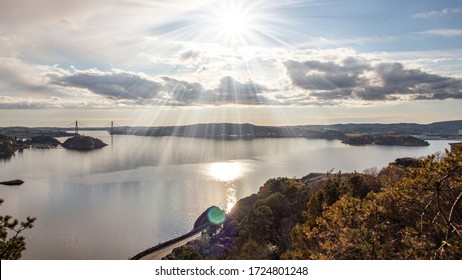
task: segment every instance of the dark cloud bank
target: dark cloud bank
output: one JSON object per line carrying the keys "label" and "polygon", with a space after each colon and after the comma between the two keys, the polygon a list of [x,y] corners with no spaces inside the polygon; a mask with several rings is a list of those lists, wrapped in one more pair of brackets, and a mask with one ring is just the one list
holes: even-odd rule
{"label": "dark cloud bank", "polygon": [[284,62],[293,85],[311,92],[311,96],[321,100],[344,99],[370,101],[379,101],[403,99],[412,100],[425,100],[462,99],[462,80],[428,73],[415,69],[405,69],[401,63],[382,62],[374,65],[366,60],[351,57],[337,63],[333,62],[307,61],[301,62],[291,60]]}
{"label": "dark cloud bank", "polygon": [[289,60],[284,62],[288,76],[294,87],[303,90],[303,96],[282,92],[251,81],[241,82],[230,76],[222,77],[216,88],[207,88],[199,83],[193,83],[169,77],[161,77],[155,80],[135,74],[124,72],[94,73],[82,72],[54,79],[53,83],[62,86],[86,89],[96,94],[116,100],[126,100],[141,104],[163,104],[179,106],[201,104],[285,104],[304,105],[308,99],[313,104],[325,104],[331,101],[364,101],[375,102],[395,100],[429,100],[462,99],[462,83],[461,79],[451,78],[429,73],[416,69],[407,69],[400,63],[385,62],[375,63],[362,58],[351,57],[338,61],[318,61],[314,60],[302,61]]}
{"label": "dark cloud bank", "polygon": [[158,82],[135,74],[121,72],[123,73],[111,73],[99,74],[79,73],[72,75],[58,78],[53,82],[57,85],[78,88],[86,89],[96,94],[118,100],[132,100],[138,103],[143,103],[155,100],[159,103],[174,105],[215,104],[258,104],[267,103],[266,98],[262,95],[267,89],[263,86],[251,81],[247,82],[242,82],[238,81],[232,77],[226,76],[221,79],[217,88],[213,89],[208,89],[199,83],[192,83],[168,77],[161,77]]}

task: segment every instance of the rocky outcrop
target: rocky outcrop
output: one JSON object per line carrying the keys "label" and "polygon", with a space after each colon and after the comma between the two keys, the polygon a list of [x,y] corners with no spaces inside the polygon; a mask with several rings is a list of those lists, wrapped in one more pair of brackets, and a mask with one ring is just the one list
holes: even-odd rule
{"label": "rocky outcrop", "polygon": [[24,181],[17,179],[15,180],[13,180],[0,182],[0,184],[4,185],[13,186],[17,185],[21,185],[25,182]]}
{"label": "rocky outcrop", "polygon": [[194,224],[194,229],[198,228],[204,225],[217,226],[218,226],[225,222],[227,216],[225,212],[217,206],[211,206],[200,215],[196,220]]}
{"label": "rocky outcrop", "polygon": [[208,212],[214,207],[217,207],[215,206],[211,206],[202,213],[196,220],[194,224],[193,230],[203,225],[208,224],[210,223],[207,216]]}
{"label": "rocky outcrop", "polygon": [[88,136],[85,136],[77,135],[66,140],[62,145],[64,148],[74,150],[83,151],[87,151],[102,148],[108,145],[99,139]]}

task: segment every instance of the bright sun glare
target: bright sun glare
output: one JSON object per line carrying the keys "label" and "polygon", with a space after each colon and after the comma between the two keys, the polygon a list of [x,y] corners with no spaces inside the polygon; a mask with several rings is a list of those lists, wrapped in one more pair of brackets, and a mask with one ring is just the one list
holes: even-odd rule
{"label": "bright sun glare", "polygon": [[241,35],[248,31],[249,25],[249,20],[246,16],[242,11],[234,10],[230,10],[228,11],[223,11],[223,14],[218,16],[217,20],[219,21],[218,28],[223,32],[229,35],[236,36]]}
{"label": "bright sun glare", "polygon": [[217,163],[212,163],[209,167],[207,172],[209,176],[216,180],[226,182],[232,181],[237,179],[242,176],[244,172],[243,168],[240,163],[236,162],[215,162]]}
{"label": "bright sun glare", "polygon": [[256,38],[255,30],[261,28],[259,19],[259,15],[257,5],[251,2],[234,0],[229,1],[221,1],[218,5],[211,8],[207,15],[207,25],[206,27],[211,36],[216,40],[228,45],[240,45],[245,44]]}
{"label": "bright sun glare", "polygon": [[216,162],[211,164],[206,168],[205,172],[208,176],[217,181],[224,182],[227,188],[226,193],[226,206],[225,208],[226,212],[230,212],[233,207],[236,203],[237,199],[236,192],[236,187],[233,182],[234,181],[244,176],[246,171],[245,165],[239,162]]}

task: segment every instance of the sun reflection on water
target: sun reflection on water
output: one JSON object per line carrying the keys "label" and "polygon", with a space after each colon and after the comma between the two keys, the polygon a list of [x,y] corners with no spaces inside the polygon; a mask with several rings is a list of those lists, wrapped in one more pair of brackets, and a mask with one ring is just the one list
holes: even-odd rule
{"label": "sun reflection on water", "polygon": [[207,175],[218,181],[227,182],[233,181],[241,177],[244,173],[244,168],[242,164],[238,162],[214,162],[216,163],[211,163],[207,169]]}
{"label": "sun reflection on water", "polygon": [[227,201],[226,206],[226,210],[225,208],[226,213],[229,213],[232,209],[235,204],[236,204],[237,200],[236,194],[236,190],[233,185],[227,189],[227,198],[226,196]]}
{"label": "sun reflection on water", "polygon": [[205,170],[205,174],[213,180],[225,183],[226,191],[226,203],[225,212],[229,213],[237,201],[235,181],[243,177],[246,173],[247,169],[244,163],[238,162],[216,162],[208,164]]}

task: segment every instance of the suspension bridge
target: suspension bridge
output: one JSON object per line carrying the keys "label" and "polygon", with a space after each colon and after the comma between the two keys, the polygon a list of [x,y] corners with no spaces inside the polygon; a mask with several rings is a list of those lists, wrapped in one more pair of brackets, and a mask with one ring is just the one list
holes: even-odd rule
{"label": "suspension bridge", "polygon": [[65,126],[64,127],[65,130],[74,130],[75,135],[79,134],[79,131],[92,130],[108,130],[111,135],[113,134],[114,130],[114,122],[112,121],[109,123],[105,123],[100,126],[89,126],[86,124],[80,121],[76,120],[77,121],[69,123]]}

